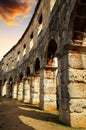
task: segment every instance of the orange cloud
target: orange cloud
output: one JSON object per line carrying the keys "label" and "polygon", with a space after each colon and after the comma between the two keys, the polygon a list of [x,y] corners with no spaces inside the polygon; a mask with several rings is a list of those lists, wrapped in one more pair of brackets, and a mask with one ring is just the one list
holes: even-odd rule
{"label": "orange cloud", "polygon": [[36,3],[36,0],[0,0],[0,19],[4,21],[9,25],[17,25],[19,23],[18,19],[19,21],[18,17],[22,19],[22,20],[25,19],[25,18],[30,16],[31,10]]}

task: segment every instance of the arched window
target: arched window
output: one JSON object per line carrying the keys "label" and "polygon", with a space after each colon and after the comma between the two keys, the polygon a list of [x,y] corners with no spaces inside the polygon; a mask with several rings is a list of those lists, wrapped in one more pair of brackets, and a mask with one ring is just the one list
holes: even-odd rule
{"label": "arched window", "polygon": [[24,44],[23,47],[23,56],[27,55],[26,54],[26,44]]}
{"label": "arched window", "polygon": [[9,82],[9,83],[11,86],[13,81],[12,77],[10,77]]}
{"label": "arched window", "polygon": [[8,64],[6,64],[6,71],[8,71]]}
{"label": "arched window", "polygon": [[57,49],[57,45],[55,41],[55,40],[52,39],[49,43],[48,45],[47,52],[47,65],[50,66],[58,66],[56,65],[57,63],[57,57],[56,59],[55,54]]}
{"label": "arched window", "polygon": [[14,69],[14,60],[12,58],[12,64],[11,69]]}
{"label": "arched window", "polygon": [[17,56],[17,63],[20,59],[20,51],[18,51]]}
{"label": "arched window", "polygon": [[[72,39],[74,44],[79,44],[80,45],[85,43],[86,44],[86,1],[84,0],[80,0],[74,10],[73,13],[74,20],[73,21],[73,32]],[[85,39],[85,42],[84,41]]]}
{"label": "arched window", "polygon": [[19,75],[19,81],[22,81],[23,77],[23,73],[21,72]]}
{"label": "arched window", "polygon": [[38,29],[38,36],[42,30],[43,26],[43,18],[42,14],[41,14],[38,21],[39,24]]}
{"label": "arched window", "polygon": [[40,61],[38,57],[35,62],[35,73],[39,73],[40,65]]}
{"label": "arched window", "polygon": [[30,50],[29,51],[32,49],[33,45],[33,31],[30,36],[30,47],[29,45]]}
{"label": "arched window", "polygon": [[26,72],[26,76],[29,76],[30,74],[30,67],[27,67]]}

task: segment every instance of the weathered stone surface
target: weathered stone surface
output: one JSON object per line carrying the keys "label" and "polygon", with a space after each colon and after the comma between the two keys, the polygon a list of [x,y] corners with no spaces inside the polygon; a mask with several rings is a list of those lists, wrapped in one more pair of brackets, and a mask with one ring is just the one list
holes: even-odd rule
{"label": "weathered stone surface", "polygon": [[20,82],[18,88],[18,100],[21,101],[23,100],[23,82]]}
{"label": "weathered stone surface", "polygon": [[17,99],[17,86],[18,88],[17,83],[13,85],[13,98],[16,99]]}
{"label": "weathered stone surface", "polygon": [[86,69],[86,55],[85,54],[73,53],[69,53],[68,60],[69,66],[73,68],[80,69]]}
{"label": "weathered stone surface", "polygon": [[75,113],[71,114],[70,118],[71,122],[71,126],[74,127],[78,128],[79,127],[86,128],[86,113]]}
{"label": "weathered stone surface", "polygon": [[70,68],[69,71],[68,75],[69,73],[69,81],[81,82],[86,83],[86,70],[82,69],[83,70],[75,69]]}
{"label": "weathered stone surface", "polygon": [[[25,102],[29,102],[32,104],[40,105],[38,106],[42,109],[52,111],[57,109],[58,102],[59,104],[59,117],[61,121],[65,123],[74,127],[86,127],[86,28],[86,4],[85,0],[47,0],[47,5],[45,0],[39,0],[32,19],[23,35],[16,45],[4,56],[0,64],[0,79],[2,82],[2,96],[4,96],[16,98]],[[29,81],[24,82],[29,78]],[[7,84],[4,84],[6,80]]]}
{"label": "weathered stone surface", "polygon": [[45,101],[44,106],[44,110],[49,111],[56,111],[57,110],[56,101],[52,102],[50,102],[50,103]]}
{"label": "weathered stone surface", "polygon": [[26,80],[25,79],[24,86],[24,102],[29,103],[30,103],[30,81]]}
{"label": "weathered stone surface", "polygon": [[86,98],[86,84],[82,83],[70,83],[68,86],[68,91],[70,99],[71,98]]}

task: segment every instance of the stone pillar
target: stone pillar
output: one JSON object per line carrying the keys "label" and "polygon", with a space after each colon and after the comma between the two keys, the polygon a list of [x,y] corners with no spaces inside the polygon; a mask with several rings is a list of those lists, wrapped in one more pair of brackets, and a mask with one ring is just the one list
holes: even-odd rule
{"label": "stone pillar", "polygon": [[40,91],[40,78],[38,74],[35,74],[35,75],[31,77],[31,104],[38,105],[39,105],[39,101]]}
{"label": "stone pillar", "polygon": [[18,99],[19,101],[23,101],[23,95],[24,97],[23,93],[23,89],[24,85],[23,84],[23,80],[22,80],[18,82]]}
{"label": "stone pillar", "polygon": [[24,79],[24,99],[23,99],[25,103],[30,103],[30,84],[31,80],[30,82],[31,78],[29,77],[28,77]]}
{"label": "stone pillar", "polygon": [[13,82],[11,81],[9,82],[7,82],[6,89],[6,97],[11,98],[12,98],[13,94]]}
{"label": "stone pillar", "polygon": [[52,67],[44,67],[46,68],[41,68],[40,81],[41,84],[40,85],[41,89],[40,87],[40,108],[45,110],[52,111],[56,111],[57,107],[57,98],[56,91],[57,87],[56,78],[56,69],[58,68]]}
{"label": "stone pillar", "polygon": [[13,98],[16,99],[17,99],[17,95],[18,87],[18,83],[16,81],[13,86]]}
{"label": "stone pillar", "polygon": [[6,96],[6,92],[7,88],[6,89],[7,85],[7,80],[6,82],[2,84],[2,93],[1,91],[2,95],[2,96]]}
{"label": "stone pillar", "polygon": [[62,122],[64,122],[69,125],[73,127],[85,127],[86,129],[86,47],[82,46],[71,45],[67,45],[64,50],[65,50],[66,54],[60,57],[59,58],[59,74],[58,72],[59,80],[59,117]]}

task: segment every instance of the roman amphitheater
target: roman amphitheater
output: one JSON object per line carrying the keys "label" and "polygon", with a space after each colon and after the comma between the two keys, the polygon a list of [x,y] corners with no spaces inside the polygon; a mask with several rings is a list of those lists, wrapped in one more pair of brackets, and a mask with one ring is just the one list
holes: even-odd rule
{"label": "roman amphitheater", "polygon": [[21,101],[35,105],[38,105],[40,109],[50,111],[54,111],[59,110],[59,119],[66,124],[75,127],[82,127],[86,128],[86,0],[39,0],[36,7],[33,15],[29,24],[21,38],[16,45],[11,48],[3,57],[0,64],[0,87],[1,85],[0,94],[3,96],[12,98]]}

